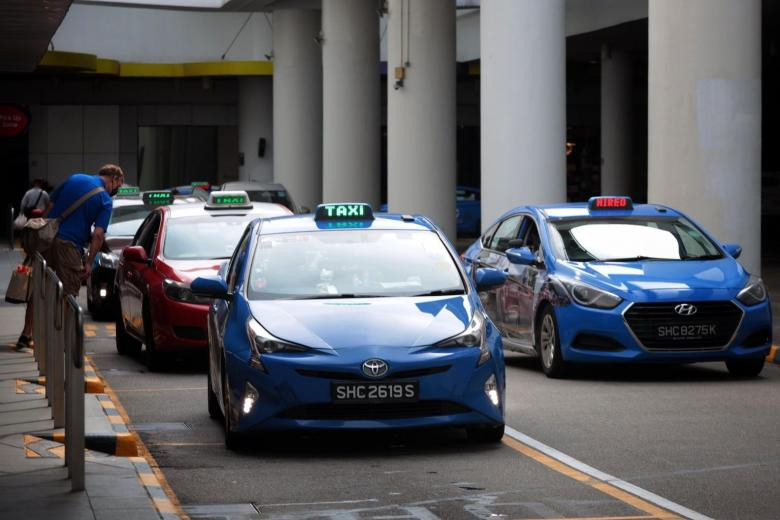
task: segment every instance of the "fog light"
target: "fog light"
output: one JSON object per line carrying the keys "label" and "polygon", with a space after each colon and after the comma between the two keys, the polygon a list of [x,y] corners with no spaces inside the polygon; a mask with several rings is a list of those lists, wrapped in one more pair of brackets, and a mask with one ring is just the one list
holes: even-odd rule
{"label": "fog light", "polygon": [[107,294],[107,290],[105,288],[101,288],[99,291],[99,294],[100,298],[105,298]]}
{"label": "fog light", "polygon": [[484,388],[485,393],[491,402],[494,406],[498,407],[499,403],[499,395],[495,375],[491,373],[491,376],[486,380]]}
{"label": "fog light", "polygon": [[245,386],[244,396],[242,410],[243,414],[245,415],[250,413],[255,403],[259,398],[259,393],[248,381]]}

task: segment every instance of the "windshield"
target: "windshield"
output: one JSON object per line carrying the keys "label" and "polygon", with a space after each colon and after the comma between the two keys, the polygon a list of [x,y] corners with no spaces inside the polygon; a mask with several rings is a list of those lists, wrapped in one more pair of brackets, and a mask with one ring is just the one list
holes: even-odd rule
{"label": "windshield", "polygon": [[551,223],[553,241],[559,257],[579,262],[600,261],[675,260],[700,260],[721,258],[722,254],[716,245],[692,224],[683,218],[661,219],[633,219],[604,219],[570,220]]}
{"label": "windshield", "polygon": [[323,231],[312,233],[292,233],[260,236],[252,266],[248,293],[250,299],[258,300],[433,295],[465,293],[464,286],[457,265],[437,234],[428,231],[392,230],[351,230],[347,231]]}
{"label": "windshield", "polygon": [[239,216],[235,215],[225,216],[202,216],[169,220],[166,229],[163,255],[167,258],[173,260],[197,260],[230,258],[243,232],[250,221],[258,217],[258,215],[248,214]]}
{"label": "windshield", "polygon": [[294,210],[292,202],[289,198],[287,192],[283,190],[258,190],[247,192],[251,201],[256,202],[262,202],[277,203],[283,205],[292,211]]}
{"label": "windshield", "polygon": [[116,207],[112,211],[108,227],[106,230],[106,236],[134,236],[143,221],[150,212],[152,208],[141,204],[136,205],[131,205]]}

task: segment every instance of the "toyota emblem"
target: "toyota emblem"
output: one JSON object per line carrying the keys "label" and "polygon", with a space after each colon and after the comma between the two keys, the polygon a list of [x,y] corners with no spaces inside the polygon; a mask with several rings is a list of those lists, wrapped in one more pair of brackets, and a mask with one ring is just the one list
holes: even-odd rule
{"label": "toyota emblem", "polygon": [[365,375],[369,377],[376,378],[382,377],[387,373],[388,369],[388,364],[384,361],[380,359],[369,359],[364,362],[362,366],[362,370]]}
{"label": "toyota emblem", "polygon": [[691,316],[697,313],[698,310],[696,306],[686,303],[675,305],[674,310],[678,315],[685,316]]}

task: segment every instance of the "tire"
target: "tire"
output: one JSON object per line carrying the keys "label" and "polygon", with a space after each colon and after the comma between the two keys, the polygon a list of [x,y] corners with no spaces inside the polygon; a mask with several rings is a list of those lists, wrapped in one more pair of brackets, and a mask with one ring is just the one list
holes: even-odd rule
{"label": "tire", "polygon": [[227,378],[223,369],[222,376],[222,386],[224,406],[223,420],[225,445],[228,450],[237,451],[244,447],[243,438],[239,433],[232,431],[232,410],[230,404],[230,395],[228,387]]}
{"label": "tire", "polygon": [[129,335],[124,326],[121,308],[117,307],[115,326],[115,336],[117,352],[121,355],[133,355],[139,353],[141,349],[141,342]]}
{"label": "tire", "polygon": [[164,360],[163,356],[156,348],[154,337],[150,308],[148,302],[144,302],[143,311],[144,334],[145,340],[144,342],[146,347],[145,352],[147,368],[153,372],[160,372],[164,367]]}
{"label": "tire", "polygon": [[546,306],[539,317],[539,323],[536,336],[537,350],[539,354],[542,369],[546,376],[550,378],[564,378],[570,370],[570,365],[563,358],[560,345],[557,320],[553,310],[550,306]]}
{"label": "tire", "polygon": [[222,413],[218,401],[216,394],[212,391],[212,382],[211,377],[210,362],[207,371],[207,396],[208,410],[209,416],[213,419],[217,419],[222,418]]}
{"label": "tire", "polygon": [[741,378],[753,378],[758,376],[761,372],[765,363],[765,358],[761,357],[762,358],[744,359],[735,359],[726,361],[725,363],[731,376]]}
{"label": "tire", "polygon": [[498,426],[466,428],[466,431],[469,441],[481,443],[495,443],[500,442],[504,435],[505,426],[502,424]]}

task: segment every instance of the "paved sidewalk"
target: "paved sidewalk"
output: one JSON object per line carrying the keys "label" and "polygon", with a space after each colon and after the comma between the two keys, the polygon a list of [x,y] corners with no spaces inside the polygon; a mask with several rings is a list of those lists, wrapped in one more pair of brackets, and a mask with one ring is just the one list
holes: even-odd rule
{"label": "paved sidewalk", "polygon": [[[85,423],[87,446],[101,451],[86,450],[86,492],[72,492],[64,462],[64,445],[57,441],[62,439],[62,430],[52,430],[51,410],[43,393],[44,387],[37,384],[39,374],[31,351],[18,352],[13,348],[23,319],[24,307],[5,305],[0,307],[0,516],[3,520],[72,519],[153,520],[179,518],[145,459],[133,456],[115,456],[109,443],[91,441],[115,437],[116,454],[126,450],[119,441],[121,435],[128,435],[126,425],[116,417],[116,410],[106,394],[85,394]],[[0,261],[0,266],[14,262],[7,253]]]}

